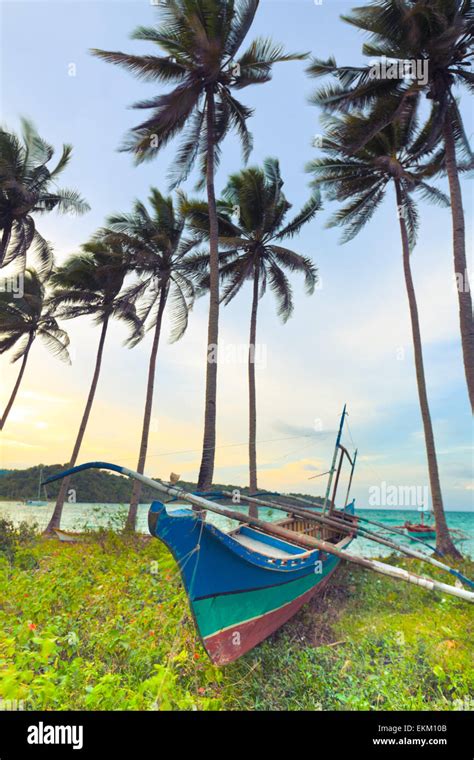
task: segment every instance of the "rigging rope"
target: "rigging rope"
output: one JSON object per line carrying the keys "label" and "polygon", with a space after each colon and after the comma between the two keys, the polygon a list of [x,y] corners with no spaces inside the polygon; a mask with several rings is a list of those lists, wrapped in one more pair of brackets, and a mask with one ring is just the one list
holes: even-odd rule
{"label": "rigging rope", "polygon": [[[279,438],[260,439],[256,441],[257,444],[279,442],[289,440],[296,440],[304,438],[316,438],[322,435],[329,435],[330,431],[323,433],[319,433],[305,434],[297,436],[290,436]],[[202,446],[194,449],[180,450],[171,451],[152,454],[147,454],[147,459],[153,457],[172,456],[182,454],[186,454],[199,452],[203,451]],[[235,447],[248,446],[248,440],[243,442],[217,445],[214,447],[216,450],[221,449]],[[121,456],[122,459],[128,460],[135,459],[137,455]],[[107,450],[111,450],[109,446]]]}

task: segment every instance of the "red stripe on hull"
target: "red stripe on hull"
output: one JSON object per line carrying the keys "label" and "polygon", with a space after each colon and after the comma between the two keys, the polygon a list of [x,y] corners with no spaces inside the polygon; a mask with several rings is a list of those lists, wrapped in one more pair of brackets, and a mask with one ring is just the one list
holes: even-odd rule
{"label": "red stripe on hull", "polygon": [[278,609],[270,612],[254,620],[248,621],[204,639],[204,646],[212,662],[217,665],[225,665],[235,660],[253,648],[290,619],[315,593],[319,593],[325,586],[336,568],[321,581],[321,582],[298,598]]}

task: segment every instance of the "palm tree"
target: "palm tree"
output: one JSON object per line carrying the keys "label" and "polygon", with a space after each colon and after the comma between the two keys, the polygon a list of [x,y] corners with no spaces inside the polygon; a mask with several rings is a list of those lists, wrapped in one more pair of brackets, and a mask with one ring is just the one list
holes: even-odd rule
{"label": "palm tree", "polygon": [[54,155],[54,149],[39,136],[33,124],[26,119],[22,119],[22,133],[21,137],[0,128],[0,229],[2,233],[0,244],[0,268],[18,258],[23,270],[26,265],[26,254],[32,243],[38,259],[40,271],[50,271],[53,263],[53,255],[50,243],[43,238],[36,228],[33,215],[46,213],[55,209],[61,212],[82,214],[89,210],[89,206],[76,191],[56,188],[56,180],[70,161],[72,149],[71,145],[63,145],[61,157],[55,167],[50,170],[47,165]]}
{"label": "palm tree", "polygon": [[364,134],[355,133],[353,151],[361,146],[392,119],[398,117],[408,108],[416,108],[423,93],[433,103],[428,138],[432,146],[442,134],[446,157],[445,165],[449,183],[452,220],[454,267],[458,293],[460,329],[465,373],[471,406],[474,411],[474,329],[472,315],[472,300],[467,271],[465,244],[465,224],[459,173],[459,160],[468,162],[472,167],[473,157],[454,92],[455,86],[466,86],[471,94],[474,90],[474,73],[470,70],[474,37],[474,26],[472,20],[472,3],[468,0],[385,0],[355,9],[350,14],[341,18],[359,29],[369,33],[371,41],[363,46],[363,52],[374,59],[383,56],[398,63],[413,60],[425,64],[426,78],[403,79],[401,74],[391,79],[374,76],[374,66],[352,67],[337,67],[334,58],[327,61],[314,60],[308,71],[315,77],[331,73],[337,77],[336,85],[323,88],[315,95],[314,102],[332,109],[344,111],[363,108],[384,96],[386,107]]}
{"label": "palm tree", "polygon": [[14,348],[16,348],[11,362],[21,361],[20,369],[13,389],[0,421],[0,431],[4,426],[22,381],[32,346],[36,337],[40,337],[54,356],[64,361],[70,362],[68,351],[69,339],[65,331],[60,328],[56,319],[56,311],[53,305],[46,300],[45,291],[46,281],[33,269],[27,268],[23,276],[23,293],[20,297],[8,290],[7,282],[0,289],[0,355]]}
{"label": "palm tree", "polygon": [[[370,127],[378,113],[370,113],[365,117],[346,114],[343,118],[329,117],[324,120],[328,131],[323,143],[325,157],[313,160],[307,167],[314,175],[314,183],[326,188],[329,199],[348,202],[330,220],[328,226],[341,225],[346,229],[341,242],[350,241],[370,219],[382,200],[389,185],[394,186],[402,245],[404,275],[410,314],[418,392],[425,439],[430,484],[437,535],[437,547],[441,552],[460,557],[449,533],[444,512],[433,430],[427,394],[419,319],[410,261],[410,254],[415,245],[418,226],[418,215],[413,193],[418,192],[421,197],[442,205],[449,205],[449,200],[442,192],[427,181],[443,171],[444,151],[439,151],[432,156],[432,148],[425,143],[427,128],[418,130],[414,112],[410,110],[405,118],[400,117],[381,130],[353,155],[352,150],[355,135]],[[382,101],[376,107],[383,111],[384,105]]]}
{"label": "palm tree", "polygon": [[[285,271],[303,273],[307,292],[312,293],[317,282],[317,271],[312,261],[290,249],[282,246],[281,242],[297,234],[305,224],[313,218],[320,206],[319,192],[315,192],[301,210],[290,222],[283,223],[290,207],[282,191],[283,182],[278,161],[272,158],[264,160],[263,168],[251,167],[231,176],[223,192],[222,200],[218,203],[219,239],[221,265],[220,272],[223,289],[221,300],[227,305],[240,290],[246,281],[252,282],[252,298],[248,360],[249,400],[249,483],[251,493],[257,493],[256,428],[257,424],[255,370],[257,316],[259,299],[264,295],[268,284],[274,293],[278,304],[278,312],[285,323],[293,311],[292,289]],[[194,202],[191,206],[191,223],[197,235],[209,235],[210,225],[207,204]],[[197,254],[190,259],[196,269],[207,268],[208,254]],[[209,276],[205,273],[200,285],[209,287]],[[257,508],[251,507],[250,514],[257,516]]]}
{"label": "palm tree", "polygon": [[171,174],[172,188],[185,180],[198,159],[203,184],[207,186],[210,226],[210,301],[209,310],[203,448],[198,485],[202,491],[210,487],[213,477],[216,431],[217,363],[209,358],[218,342],[219,288],[218,236],[214,180],[221,142],[230,129],[235,129],[242,141],[244,160],[248,158],[253,143],[246,124],[253,111],[232,96],[232,90],[269,81],[273,65],[278,62],[305,58],[302,54],[284,54],[282,47],[268,39],[256,38],[240,57],[236,58],[255,17],[260,0],[168,0],[160,5],[162,25],[150,28],[138,27],[131,37],[155,44],[165,54],[140,56],[95,49],[91,52],[106,61],[123,66],[145,81],[158,82],[175,85],[172,91],[135,104],[137,108],[152,109],[151,117],[134,128],[124,150],[134,152],[137,162],[153,158],[176,135],[185,133]]}
{"label": "palm tree", "polygon": [[[82,316],[92,316],[95,324],[101,326],[100,334],[92,380],[68,467],[73,467],[77,461],[89,419],[100,375],[106,337],[111,317],[123,321],[134,330],[140,329],[140,324],[133,305],[120,299],[119,295],[130,266],[130,255],[119,243],[111,244],[98,233],[93,240],[82,246],[82,252],[72,256],[50,277],[55,288],[49,302],[63,319],[72,319]],[[62,482],[53,513],[46,530],[47,534],[60,526],[63,507],[70,479],[66,477]]]}
{"label": "palm tree", "polygon": [[[167,305],[172,322],[171,343],[179,340],[187,328],[189,312],[194,301],[194,288],[186,258],[195,241],[184,237],[186,217],[184,211],[185,197],[179,192],[176,207],[171,197],[164,197],[157,189],[151,188],[150,200],[151,214],[142,202],[136,201],[131,214],[117,214],[108,219],[108,228],[104,232],[110,240],[121,242],[133,256],[134,271],[140,276],[138,282],[131,285],[121,296],[124,301],[137,304],[140,324],[129,339],[129,345],[134,346],[142,337],[144,325],[154,332],[148,368],[147,386],[137,470],[143,474],[145,467],[153,402],[157,357],[164,312]],[[136,526],[137,509],[141,491],[141,484],[134,480],[126,528],[133,531]]]}

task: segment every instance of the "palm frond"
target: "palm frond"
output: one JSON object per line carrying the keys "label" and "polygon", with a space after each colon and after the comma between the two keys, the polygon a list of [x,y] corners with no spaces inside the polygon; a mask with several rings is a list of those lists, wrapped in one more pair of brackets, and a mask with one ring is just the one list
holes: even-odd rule
{"label": "palm frond", "polygon": [[53,356],[68,364],[71,364],[71,362],[68,350],[69,338],[66,332],[60,329],[55,325],[51,323],[47,325],[42,325],[38,331],[39,336],[45,344],[48,349]]}
{"label": "palm frond", "polygon": [[242,0],[238,5],[234,12],[230,29],[225,44],[225,51],[231,59],[235,56],[248,33],[253,22],[259,4],[259,0]]}
{"label": "palm frond", "polygon": [[253,146],[253,139],[248,130],[246,122],[249,117],[253,114],[253,109],[247,107],[231,96],[230,92],[226,88],[222,88],[220,95],[223,100],[225,100],[228,106],[228,113],[230,125],[235,128],[240,138],[242,146],[242,153],[244,162],[247,162]]}
{"label": "palm frond", "polygon": [[[181,82],[183,78],[188,74],[187,69],[169,57],[163,57],[152,55],[132,55],[116,51],[106,51],[98,49],[91,49],[91,54],[106,62],[121,66],[129,71],[135,76],[143,81],[152,82]],[[143,28],[139,28],[131,37],[135,39],[147,39],[147,31]]]}
{"label": "palm frond", "polygon": [[238,60],[240,69],[240,73],[235,79],[234,86],[238,89],[245,87],[251,84],[258,84],[266,82],[271,79],[271,70],[273,65],[277,63],[286,61],[303,60],[308,57],[308,53],[298,53],[290,54],[284,53],[282,46],[274,43],[270,38],[264,38],[260,37],[255,39],[244,53]]}
{"label": "palm frond", "polygon": [[318,282],[318,276],[317,269],[313,261],[309,258],[295,252],[285,247],[279,246],[272,243],[268,248],[279,266],[282,266],[292,272],[298,272],[304,274],[306,291],[311,295],[314,291],[315,287]]}
{"label": "palm frond", "polygon": [[450,207],[450,200],[447,195],[437,188],[423,181],[418,181],[416,184],[416,188],[420,193],[421,197],[443,207]]}
{"label": "palm frond", "polygon": [[292,237],[300,232],[301,228],[315,217],[316,213],[321,209],[321,196],[318,188],[316,188],[313,194],[308,200],[298,214],[284,227],[279,231],[274,238],[280,240],[286,237]]}
{"label": "palm frond", "polygon": [[268,282],[276,298],[278,307],[277,311],[284,323],[288,320],[294,309],[291,286],[287,277],[281,267],[274,261],[270,261],[266,267]]}
{"label": "palm frond", "polygon": [[36,336],[35,331],[31,330],[30,332],[21,336],[22,337],[18,336],[18,342],[15,347],[16,349],[13,354],[10,360],[12,364],[22,359],[29,350]]}
{"label": "palm frond", "polygon": [[35,206],[35,211],[41,212],[48,211],[55,209],[63,213],[77,214],[78,215],[83,214],[90,210],[90,206],[77,191],[69,189],[62,189],[52,193],[46,193],[40,198]]}
{"label": "palm frond", "polygon": [[169,172],[170,189],[174,189],[180,184],[187,179],[192,169],[199,150],[200,136],[203,126],[204,112],[196,108],[189,120],[189,126],[187,129],[185,137],[179,149],[174,162]]}
{"label": "palm frond", "polygon": [[419,217],[416,205],[409,192],[402,185],[402,197],[403,205],[401,209],[398,209],[399,214],[402,214],[407,231],[410,250],[411,251],[415,248],[419,227]]}
{"label": "palm frond", "polygon": [[336,212],[330,219],[327,224],[328,227],[343,226],[345,230],[341,238],[341,242],[346,243],[353,239],[358,233],[371,219],[376,209],[383,199],[385,191],[385,181],[380,180],[368,190],[356,196],[353,201]]}
{"label": "palm frond", "polygon": [[181,288],[175,283],[172,288],[168,301],[169,316],[172,326],[169,341],[171,343],[178,341],[184,334],[188,326],[189,312],[193,304],[188,302]]}
{"label": "palm frond", "polygon": [[470,162],[474,162],[474,154],[471,147],[469,139],[466,133],[462,117],[456,100],[452,97],[449,107],[447,119],[448,117],[451,121],[456,147],[456,151],[462,160],[466,160]]}

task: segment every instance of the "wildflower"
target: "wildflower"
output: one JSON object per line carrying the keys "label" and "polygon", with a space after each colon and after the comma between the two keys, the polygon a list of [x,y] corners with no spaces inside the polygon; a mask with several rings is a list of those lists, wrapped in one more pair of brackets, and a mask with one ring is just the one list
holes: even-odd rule
{"label": "wildflower", "polygon": [[37,625],[33,623],[29,623],[28,626],[28,628],[32,631],[34,631],[37,627]]}

